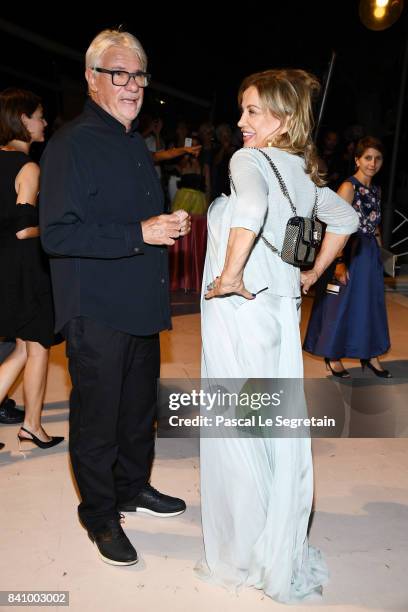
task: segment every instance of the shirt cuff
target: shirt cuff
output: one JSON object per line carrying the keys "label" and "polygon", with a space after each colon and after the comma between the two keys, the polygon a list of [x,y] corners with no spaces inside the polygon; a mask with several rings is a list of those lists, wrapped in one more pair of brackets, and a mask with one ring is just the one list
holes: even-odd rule
{"label": "shirt cuff", "polygon": [[358,228],[358,223],[356,224],[339,226],[335,226],[327,225],[326,231],[332,233],[340,235],[350,235],[356,232]]}
{"label": "shirt cuff", "polygon": [[136,223],[128,224],[125,229],[125,235],[126,243],[128,250],[130,254],[143,254],[143,245],[144,245],[141,225],[140,221]]}
{"label": "shirt cuff", "polygon": [[252,231],[258,236],[261,226],[257,220],[239,216],[234,216],[231,223],[231,228],[235,228],[240,227]]}

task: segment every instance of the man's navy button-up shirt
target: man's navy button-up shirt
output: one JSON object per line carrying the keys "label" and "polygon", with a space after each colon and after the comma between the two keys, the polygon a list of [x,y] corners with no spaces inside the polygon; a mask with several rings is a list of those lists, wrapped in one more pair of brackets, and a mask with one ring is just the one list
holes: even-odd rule
{"label": "man's navy button-up shirt", "polygon": [[136,121],[127,133],[125,127],[97,104],[89,99],[81,116],[57,132],[48,143],[41,160],[40,217],[42,244],[50,258],[56,316],[56,331],[61,330],[65,323],[77,316],[87,316],[120,331],[136,335],[150,335],[171,327],[170,315],[167,248],[143,243],[140,221],[164,212],[163,194],[150,154],[142,138],[136,131]]}

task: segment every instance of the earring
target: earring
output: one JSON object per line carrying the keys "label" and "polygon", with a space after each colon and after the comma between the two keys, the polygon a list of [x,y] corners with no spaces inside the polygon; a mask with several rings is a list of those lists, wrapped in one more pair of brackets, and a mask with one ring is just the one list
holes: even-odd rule
{"label": "earring", "polygon": [[270,140],[269,142],[268,140],[267,145],[268,148],[273,146],[273,144]]}

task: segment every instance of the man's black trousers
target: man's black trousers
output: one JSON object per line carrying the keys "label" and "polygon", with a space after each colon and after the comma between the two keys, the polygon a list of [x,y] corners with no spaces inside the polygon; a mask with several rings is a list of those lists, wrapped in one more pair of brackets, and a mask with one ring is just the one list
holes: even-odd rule
{"label": "man's black trousers", "polygon": [[80,316],[71,320],[64,327],[72,386],[70,401],[70,458],[82,501],[78,508],[80,518],[85,527],[91,532],[99,529],[107,519],[118,517],[117,504],[132,499],[149,480],[154,450],[154,422],[156,414],[157,383],[160,367],[160,347],[158,334],[150,336],[135,336],[111,328],[92,319]]}

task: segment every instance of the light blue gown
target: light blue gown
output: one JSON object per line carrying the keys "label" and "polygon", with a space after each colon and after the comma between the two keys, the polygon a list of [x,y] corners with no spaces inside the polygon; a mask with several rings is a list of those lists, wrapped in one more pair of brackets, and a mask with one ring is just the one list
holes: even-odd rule
{"label": "light blue gown", "polygon": [[[201,578],[235,590],[245,585],[258,588],[277,601],[289,603],[320,593],[328,575],[327,568],[319,552],[308,544],[307,531],[313,496],[313,470],[310,438],[240,438],[201,438],[201,498],[205,558],[197,566],[196,571]],[[257,150],[243,148],[231,159],[231,173],[235,191],[214,201],[208,213],[208,243],[203,282],[203,296],[207,285],[222,272],[230,227],[241,227],[252,230],[258,236],[244,270],[245,288],[254,293],[268,286],[253,301],[237,296],[202,300],[202,375],[203,379],[303,378],[303,366],[299,327],[300,301],[300,271],[285,263],[267,248],[259,236],[260,232],[280,250],[286,225],[291,211],[267,162]],[[314,200],[314,185],[305,172],[302,158],[275,148],[266,148],[266,152],[277,165],[300,216],[310,216]],[[352,208],[330,189],[319,189],[319,217],[328,224],[328,231],[348,235],[357,229],[358,219]]]}

